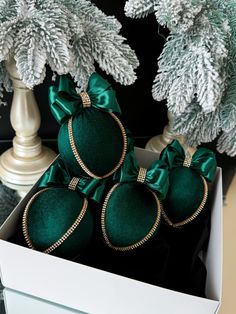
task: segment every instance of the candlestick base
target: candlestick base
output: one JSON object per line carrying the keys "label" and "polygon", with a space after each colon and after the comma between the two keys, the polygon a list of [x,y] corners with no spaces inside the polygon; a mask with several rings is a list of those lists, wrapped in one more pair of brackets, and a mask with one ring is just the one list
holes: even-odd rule
{"label": "candlestick base", "polygon": [[0,174],[1,180],[4,184],[10,188],[18,191],[18,193],[21,197],[25,195],[32,187],[46,170],[51,162],[55,159],[56,155],[50,148],[42,147],[41,153],[33,158],[26,158],[20,157],[14,154],[13,148],[10,149],[3,153],[0,158]]}

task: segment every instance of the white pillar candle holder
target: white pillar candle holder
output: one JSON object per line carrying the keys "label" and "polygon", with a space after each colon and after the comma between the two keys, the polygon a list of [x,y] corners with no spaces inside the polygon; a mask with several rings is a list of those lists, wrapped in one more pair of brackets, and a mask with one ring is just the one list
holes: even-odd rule
{"label": "white pillar candle holder", "polygon": [[50,149],[43,146],[40,138],[37,134],[40,126],[41,120],[40,114],[34,94],[32,90],[28,89],[19,77],[14,59],[11,59],[6,62],[6,67],[13,83],[14,94],[11,109],[10,118],[12,126],[16,133],[16,135],[13,140],[13,147],[11,148],[1,155],[0,160],[0,177],[2,182],[7,186],[17,191],[22,197],[40,177],[57,155]]}

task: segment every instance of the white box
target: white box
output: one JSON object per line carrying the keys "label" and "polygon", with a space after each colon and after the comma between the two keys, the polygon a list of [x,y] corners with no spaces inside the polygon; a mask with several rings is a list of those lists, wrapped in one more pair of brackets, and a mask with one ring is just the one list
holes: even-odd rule
{"label": "white box", "polygon": [[[203,257],[207,270],[206,299],[193,296],[162,288],[127,278],[42,253],[7,242],[8,238],[14,234],[19,219],[27,202],[37,189],[37,184],[16,208],[0,230],[0,266],[2,282],[6,289],[6,300],[10,309],[12,300],[16,302],[19,292],[27,298],[34,300],[42,300],[54,303],[69,309],[92,314],[152,314],[156,313],[165,314],[210,314],[217,313],[221,302],[222,276],[222,181],[221,169],[218,169],[216,180],[210,189],[213,196],[212,205],[211,232],[208,250]],[[140,149],[136,149],[136,153],[140,166],[148,167],[158,156],[154,153]],[[9,311],[8,314],[17,314],[16,310]],[[24,311],[24,314],[33,313]],[[39,312],[35,309],[34,314]]]}

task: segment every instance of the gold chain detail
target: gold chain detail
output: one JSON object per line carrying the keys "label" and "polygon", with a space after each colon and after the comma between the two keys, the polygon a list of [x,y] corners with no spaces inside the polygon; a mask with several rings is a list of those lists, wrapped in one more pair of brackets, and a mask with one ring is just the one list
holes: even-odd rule
{"label": "gold chain detail", "polygon": [[[43,252],[43,253],[48,254],[49,254],[59,247],[59,246],[63,244],[64,241],[68,239],[68,238],[75,230],[79,225],[84,217],[84,216],[87,210],[88,204],[88,202],[86,198],[84,200],[83,206],[81,210],[79,215],[76,220],[73,224],[60,239]],[[24,237],[27,244],[30,249],[36,250],[30,238],[28,230],[27,221],[29,211],[32,204],[37,197],[42,193],[50,189],[51,188],[46,188],[38,192],[31,198],[26,206],[25,210],[24,210],[22,222],[23,232]]]}
{"label": "gold chain detail", "polygon": [[83,91],[83,92],[80,93],[80,96],[82,100],[83,108],[87,108],[91,107],[91,102],[90,97],[88,93]]}
{"label": "gold chain detail", "polygon": [[205,206],[208,196],[208,186],[206,180],[201,176],[203,182],[204,188],[204,195],[201,203],[198,209],[188,218],[187,219],[177,223],[172,223],[171,221],[164,210],[163,208],[162,211],[163,217],[167,224],[173,227],[174,228],[179,228],[191,222],[201,213]]}
{"label": "gold chain detail", "polygon": [[138,179],[137,177],[137,182],[142,183],[144,183],[146,178],[147,171],[148,170],[144,168],[140,168],[139,170]]}
{"label": "gold chain detail", "polygon": [[68,129],[70,145],[74,156],[76,159],[78,163],[83,170],[85,172],[91,177],[97,179],[102,179],[108,177],[118,170],[119,168],[122,164],[124,160],[126,154],[127,148],[127,138],[124,127],[123,126],[119,119],[113,113],[109,113],[117,123],[122,133],[124,143],[123,150],[120,161],[118,163],[113,170],[106,174],[102,176],[98,176],[88,169],[88,168],[82,160],[80,155],[76,148],[75,142],[73,134],[73,125],[72,127],[73,118],[70,118],[68,122]]}
{"label": "gold chain detail", "polygon": [[146,243],[154,234],[158,228],[158,227],[160,223],[162,209],[162,205],[158,198],[157,198],[156,194],[146,187],[154,197],[157,207],[157,216],[155,221],[154,224],[149,232],[143,239],[132,245],[131,245],[124,247],[120,247],[112,245],[107,234],[105,221],[106,215],[106,211],[111,195],[120,184],[121,183],[116,183],[112,188],[107,195],[104,202],[102,210],[101,219],[102,231],[104,239],[107,245],[111,248],[117,251],[123,251],[123,252],[136,249]]}
{"label": "gold chain detail", "polygon": [[80,180],[80,178],[75,177],[74,176],[68,186],[68,190],[69,189],[73,191],[75,191],[78,184]]}

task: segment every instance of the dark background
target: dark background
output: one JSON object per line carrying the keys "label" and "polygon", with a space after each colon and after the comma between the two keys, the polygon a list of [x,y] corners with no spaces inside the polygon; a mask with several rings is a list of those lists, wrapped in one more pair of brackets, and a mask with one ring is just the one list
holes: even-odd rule
{"label": "dark background", "polygon": [[[135,137],[137,146],[144,146],[150,137],[157,134],[162,133],[163,129],[167,122],[167,119],[165,102],[157,102],[153,100],[151,92],[153,81],[157,72],[157,58],[160,54],[163,48],[164,40],[158,33],[158,26],[154,14],[142,19],[131,19],[126,17],[124,13],[124,8],[125,0],[94,0],[93,2],[108,15],[115,15],[118,20],[122,23],[122,35],[127,39],[130,46],[135,50],[140,62],[140,66],[137,70],[138,79],[133,86],[122,86],[109,77],[102,73],[106,77],[111,81],[117,93],[117,97],[123,112],[122,120],[126,127],[130,129]],[[46,144],[56,150],[56,139],[59,127],[52,116],[48,104],[48,88],[52,82],[51,80],[52,74],[49,68],[47,71],[47,77],[43,83],[35,88],[35,93],[41,114],[42,121],[39,133]],[[10,146],[14,133],[10,124],[10,107],[12,95],[5,92],[5,99],[9,106],[0,106],[0,153]],[[217,154],[218,164],[224,168],[224,185],[226,191],[235,172],[236,165],[235,158],[230,158],[225,155],[221,155]],[[168,34],[167,30],[161,28],[160,32],[167,36]],[[215,143],[207,145],[215,151]]]}

